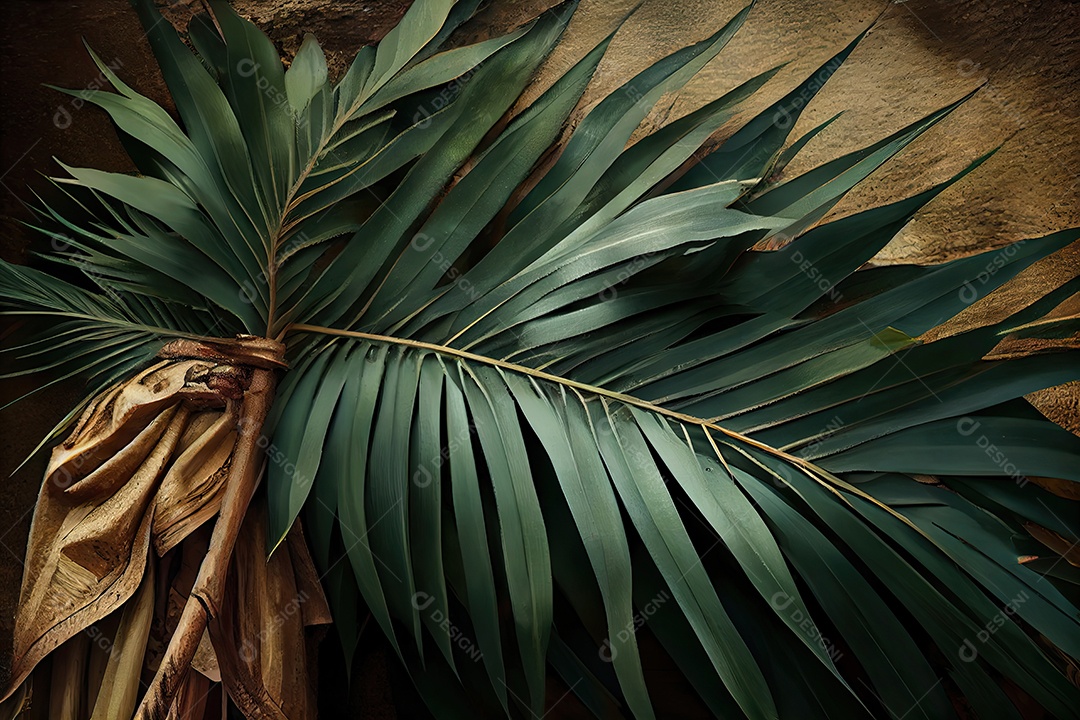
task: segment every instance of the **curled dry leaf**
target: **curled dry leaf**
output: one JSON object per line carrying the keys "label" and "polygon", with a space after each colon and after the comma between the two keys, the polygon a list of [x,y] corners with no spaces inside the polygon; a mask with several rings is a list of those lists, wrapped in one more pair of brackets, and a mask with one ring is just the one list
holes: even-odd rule
{"label": "curled dry leaf", "polygon": [[[16,621],[12,683],[18,683],[47,654],[69,638],[119,608],[135,591],[145,571],[153,521],[155,495],[193,412],[193,407],[225,403],[206,383],[215,365],[204,361],[161,362],[107,392],[86,410],[72,435],[54,451],[38,499],[28,544],[27,565]],[[244,371],[236,370],[235,377],[239,382]]]}
{"label": "curled dry leaf", "polygon": [[158,493],[152,533],[157,554],[164,555],[192,531],[217,513],[220,507],[224,485],[237,435],[238,406],[235,401],[229,401],[224,411],[206,411],[192,418],[178,446],[176,459],[161,483]]}
{"label": "curled dry leaf", "polygon": [[[141,682],[141,669],[153,616],[154,563],[147,563],[146,574],[131,602],[125,605],[114,641],[109,648],[109,658],[93,709],[91,720],[106,720],[130,717],[138,701]],[[72,715],[64,717],[81,717],[81,715]],[[78,689],[79,682],[72,685]]]}
{"label": "curled dry leaf", "polygon": [[1057,478],[1033,476],[1028,476],[1027,479],[1031,482],[1041,487],[1054,495],[1071,500],[1080,500],[1080,490],[1077,489],[1076,483]]}
{"label": "curled dry leaf", "polygon": [[[221,706],[221,699],[214,696],[213,687],[215,683],[200,673],[190,673],[181,687],[168,716],[168,720],[184,720],[188,718],[197,718],[216,717],[209,714],[215,707],[214,699],[218,701],[216,705]],[[220,709],[220,716],[224,717],[224,710]]]}
{"label": "curled dry leaf", "polygon": [[[192,600],[213,539],[209,523],[221,510],[241,432],[243,399],[255,373],[281,364],[267,353],[270,341],[251,339],[227,343],[174,342],[166,346],[159,362],[93,398],[69,437],[53,451],[35,510],[27,552],[27,565],[16,622],[12,672],[5,696],[20,692],[8,705],[20,707],[48,697],[51,716],[81,718],[132,717],[142,685],[158,671],[185,609]],[[221,679],[251,717],[307,717],[313,698],[306,665],[306,626],[331,621],[298,525],[290,536],[289,549],[265,563],[265,509],[248,514],[236,544],[244,562],[234,563],[222,598],[212,598],[218,610],[191,663],[199,672],[185,674],[174,697],[167,698],[170,717],[216,717],[221,703],[207,705],[205,687]],[[20,686],[44,657],[54,652],[50,681],[28,695]],[[81,682],[89,672],[94,682]]]}
{"label": "curled dry leaf", "polygon": [[1080,552],[1076,544],[1060,534],[1035,523],[1028,522],[1023,525],[1030,535],[1058,554],[1073,566],[1080,567]]}
{"label": "curled dry leaf", "polygon": [[318,583],[310,557],[298,526],[288,535],[288,552],[276,552],[267,559],[265,503],[257,501],[249,508],[232,560],[221,614],[209,624],[209,630],[222,678],[230,697],[247,718],[312,718],[317,715],[316,700],[308,674],[306,626],[330,624],[331,620],[328,606]]}

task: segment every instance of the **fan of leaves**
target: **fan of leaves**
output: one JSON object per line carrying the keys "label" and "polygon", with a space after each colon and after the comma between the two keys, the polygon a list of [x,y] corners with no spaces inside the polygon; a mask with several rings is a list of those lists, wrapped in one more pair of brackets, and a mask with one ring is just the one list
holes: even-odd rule
{"label": "fan of leaves", "polygon": [[643,668],[639,642],[672,661],[716,717],[956,717],[959,697],[980,717],[1017,718],[1017,688],[1058,718],[1077,717],[1080,693],[1068,679],[1080,654],[1076,548],[1080,439],[1041,416],[1023,396],[1080,378],[1075,352],[1059,351],[1003,360],[987,356],[1007,336],[1057,337],[1076,330],[1076,317],[1043,318],[1080,288],[1074,279],[1000,322],[929,343],[919,337],[1080,235],[1076,228],[940,265],[866,266],[918,210],[985,160],[918,195],[825,223],[822,218],[853,186],[961,104],[963,99],[871,145],[789,179],[783,167],[828,121],[788,145],[789,132],[805,104],[852,51],[860,37],[779,101],[737,127],[712,152],[697,152],[776,71],[755,76],[722,97],[628,144],[652,107],[714,58],[748,16],[748,7],[715,34],[656,62],[590,109],[563,144],[557,141],[611,40],[597,45],[525,109],[514,104],[558,39],[575,8],[567,2],[506,36],[459,47],[453,32],[476,11],[477,0],[417,2],[380,44],[362,49],[341,80],[332,83],[322,51],[309,35],[286,71],[270,39],[221,1],[191,21],[188,46],[147,0],[135,2],[175,103],[179,121],[95,60],[116,90],[87,97],[111,116],[140,175],[68,167],[60,185],[85,214],[42,207],[42,231],[69,244],[48,258],[75,266],[88,282],[71,283],[48,271],[0,264],[0,294],[13,313],[31,315],[46,334],[22,349],[35,369],[92,376],[100,387],[135,372],[170,338],[252,333],[285,341],[290,362],[265,430],[270,547],[275,547],[302,513],[347,660],[355,654],[365,618],[375,618],[436,716],[544,715],[560,697],[546,691],[553,671],[597,717],[655,717],[663,700]]}

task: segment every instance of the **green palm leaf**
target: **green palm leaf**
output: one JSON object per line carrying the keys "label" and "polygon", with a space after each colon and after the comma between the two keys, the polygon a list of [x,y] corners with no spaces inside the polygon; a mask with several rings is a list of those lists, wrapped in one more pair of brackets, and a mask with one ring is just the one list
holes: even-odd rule
{"label": "green palm leaf", "polygon": [[645,645],[669,656],[714,715],[725,717],[954,717],[950,696],[964,696],[980,716],[1016,716],[998,683],[1004,676],[1057,717],[1077,717],[1080,693],[1066,678],[1062,658],[1079,654],[1076,576],[1061,552],[1035,542],[1032,524],[1076,542],[1075,506],[1026,478],[1079,482],[1080,439],[1037,414],[1022,396],[1080,378],[1074,352],[997,359],[988,353],[1006,335],[1057,336],[1075,331],[1075,318],[1043,319],[1078,290],[1075,279],[997,324],[929,343],[920,337],[1036,262],[1080,238],[1075,228],[937,266],[864,267],[919,210],[987,160],[918,195],[836,220],[821,221],[849,190],[956,108],[966,97],[869,146],[790,179],[782,170],[819,127],[790,144],[789,133],[802,108],[863,37],[701,159],[693,156],[775,70],[626,146],[652,107],[714,59],[751,12],[748,7],[712,36],[662,59],[592,107],[551,162],[544,162],[602,58],[608,37],[526,108],[510,111],[574,13],[570,2],[505,36],[455,48],[447,40],[479,3],[417,2],[379,46],[364,48],[336,84],[315,38],[308,36],[286,72],[270,40],[221,1],[191,23],[191,49],[146,0],[136,5],[177,107],[180,124],[94,59],[118,92],[93,95],[132,149],[137,177],[69,167],[63,184],[89,216],[72,217],[42,202],[41,229],[70,239],[70,250],[50,256],[84,272],[92,291],[37,270],[0,263],[0,297],[13,313],[53,318],[52,332],[20,348],[30,367],[115,380],[147,361],[166,339],[251,333],[285,341],[289,363],[266,426],[270,549],[303,517],[350,666],[366,616],[374,617],[436,716],[455,717],[457,702],[513,717],[550,713],[549,675],[553,670],[596,716],[664,717],[662,697],[641,658]]}

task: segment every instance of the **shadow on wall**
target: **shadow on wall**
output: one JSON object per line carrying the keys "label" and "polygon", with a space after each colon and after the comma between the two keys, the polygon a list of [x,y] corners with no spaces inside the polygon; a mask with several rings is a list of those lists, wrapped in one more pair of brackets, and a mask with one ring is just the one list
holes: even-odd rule
{"label": "shadow on wall", "polygon": [[[869,6],[859,0],[761,0],[733,43],[678,97],[663,103],[645,123],[648,129],[685,113],[782,61],[789,63],[747,110],[752,112],[775,100],[880,15],[873,30],[799,120],[793,138],[844,109],[844,116],[811,142],[789,171],[794,174],[879,138],[982,85],[982,90],[967,104],[852,193],[834,212],[844,215],[925,188],[957,172],[973,158],[1003,143],[1001,151],[974,174],[937,199],[882,252],[877,262],[939,261],[1080,224],[1080,4],[1058,0],[998,3],[987,0],[917,0]],[[48,187],[41,175],[55,172],[54,155],[70,164],[120,171],[131,170],[104,114],[41,86],[46,82],[70,88],[96,88],[104,82],[81,46],[83,37],[126,81],[160,102],[167,94],[135,15],[124,0],[6,0],[2,8],[0,95],[0,199],[0,257],[25,263],[37,241],[18,224],[30,218],[22,203]],[[304,32],[314,32],[326,48],[332,71],[345,67],[355,49],[382,36],[397,21],[408,3],[401,0],[234,0],[238,9],[264,28],[287,54],[297,49]],[[647,0],[617,36],[584,101],[591,103],[657,58],[708,35],[738,10],[742,0]],[[0,654],[7,654],[29,521],[44,463],[39,456],[6,483],[0,523]],[[5,478],[79,397],[81,387],[69,381],[0,413],[0,472]],[[995,296],[974,305],[952,324],[952,329],[994,320],[1080,271],[1080,247],[1074,245],[1029,269]],[[638,0],[583,0],[564,41],[541,72],[530,100],[609,31]],[[470,32],[480,35],[510,27],[554,2],[494,0]],[[1080,428],[1080,390],[1075,386],[1032,397],[1045,414],[1075,431]],[[363,702],[380,717],[393,717],[385,667],[364,667]],[[0,405],[36,386],[37,377],[0,383]],[[199,4],[194,0],[172,0],[170,11],[179,21]]]}

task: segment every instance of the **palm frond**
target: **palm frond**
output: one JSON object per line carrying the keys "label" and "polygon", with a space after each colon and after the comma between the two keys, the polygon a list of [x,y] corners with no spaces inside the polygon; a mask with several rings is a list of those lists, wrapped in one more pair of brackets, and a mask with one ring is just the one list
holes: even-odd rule
{"label": "palm frond", "polygon": [[[268,38],[221,1],[189,27],[191,50],[148,0],[135,2],[182,122],[123,83],[95,56],[117,92],[92,95],[127,140],[141,176],[64,167],[95,219],[72,220],[45,205],[44,219],[77,236],[60,259],[83,270],[98,290],[86,290],[36,270],[0,264],[0,296],[18,312],[57,316],[55,332],[24,349],[44,369],[60,349],[72,353],[56,366],[116,375],[146,361],[166,337],[254,333],[286,342],[289,364],[265,427],[269,548],[277,548],[302,515],[349,664],[370,613],[437,716],[453,717],[460,706],[512,717],[547,713],[552,669],[597,717],[671,715],[642,661],[643,646],[667,655],[717,717],[955,717],[952,698],[963,697],[979,717],[1017,716],[999,680],[1005,678],[1058,718],[1077,717],[1080,695],[1064,671],[1079,654],[1074,508],[1080,439],[1038,414],[1024,396],[1080,378],[1074,351],[1005,358],[991,353],[1004,337],[1070,335],[1077,318],[1050,315],[1080,288],[1075,278],[999,322],[928,343],[923,336],[1080,235],[1074,228],[938,265],[866,265],[918,211],[989,160],[990,152],[947,181],[894,203],[831,220],[827,215],[849,190],[965,102],[969,95],[874,143],[792,178],[788,161],[832,119],[792,142],[791,129],[813,95],[856,49],[865,32],[774,104],[735,128],[727,127],[741,103],[776,75],[769,71],[627,146],[652,108],[715,58],[748,17],[749,6],[711,36],[661,59],[596,104],[550,157],[612,38],[605,38],[520,112],[512,108],[574,13],[569,2],[504,36],[456,48],[448,40],[479,3],[417,2],[381,44],[362,49],[340,82],[332,82],[318,42],[308,35],[287,71]],[[723,127],[727,138],[707,153],[701,148]]]}

